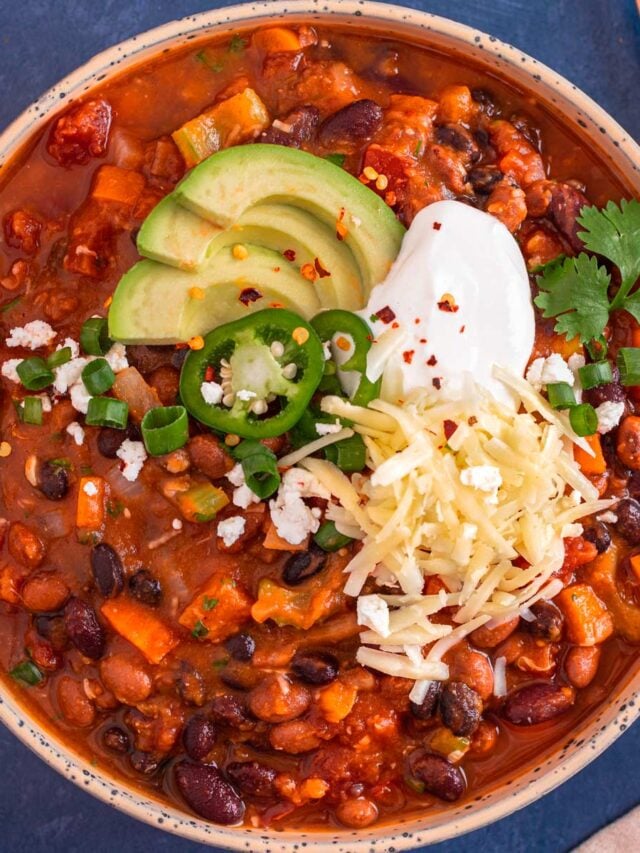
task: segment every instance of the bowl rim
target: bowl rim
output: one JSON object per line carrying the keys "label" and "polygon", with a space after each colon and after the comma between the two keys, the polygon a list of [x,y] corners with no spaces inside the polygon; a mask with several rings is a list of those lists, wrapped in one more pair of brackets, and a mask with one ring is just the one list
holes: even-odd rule
{"label": "bowl rim", "polygon": [[[629,671],[604,709],[587,717],[564,748],[558,766],[546,770],[520,789],[458,813],[424,829],[418,817],[394,827],[390,822],[373,830],[312,833],[293,831],[270,833],[262,829],[221,827],[199,820],[145,795],[140,790],[91,766],[82,756],[69,749],[53,730],[38,726],[38,718],[17,700],[17,694],[0,682],[0,719],[8,729],[50,766],[100,800],[141,821],[200,843],[259,853],[294,853],[302,848],[319,853],[377,853],[412,849],[419,845],[437,843],[486,826],[544,796],[600,755],[640,714],[640,681],[640,666],[637,672]],[[173,48],[250,23],[267,23],[280,18],[300,18],[342,23],[385,23],[392,27],[394,37],[440,38],[475,53],[475,61],[501,70],[508,83],[522,75],[540,84],[543,100],[549,101],[551,92],[575,106],[586,136],[597,131],[609,140],[609,159],[613,161],[612,171],[630,178],[640,192],[640,147],[608,113],[569,81],[522,51],[479,30],[437,15],[393,4],[359,0],[265,0],[206,11],[162,24],[103,50],[59,81],[23,112],[0,134],[0,171],[54,114],[78,97],[167,48]],[[548,754],[547,768],[561,747],[557,743]],[[577,748],[565,755],[571,745]]]}

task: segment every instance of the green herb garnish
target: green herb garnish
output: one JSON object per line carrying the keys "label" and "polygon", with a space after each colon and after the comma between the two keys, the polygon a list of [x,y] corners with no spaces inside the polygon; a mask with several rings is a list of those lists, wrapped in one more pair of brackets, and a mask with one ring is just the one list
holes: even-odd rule
{"label": "green herb garnish", "polygon": [[236,53],[242,53],[247,45],[247,41],[238,34],[234,34],[230,41],[228,48],[229,52]]}
{"label": "green herb garnish", "polygon": [[207,68],[215,73],[219,73],[223,71],[224,67],[224,63],[217,59],[208,57],[206,51],[203,50],[196,54],[196,60],[206,66]]}
{"label": "green herb garnish", "polygon": [[123,512],[125,507],[122,501],[118,500],[113,501],[109,500],[106,507],[108,515],[113,518],[117,517]]}
{"label": "green herb garnish", "polygon": [[208,635],[209,630],[204,623],[199,619],[194,626],[191,633],[193,637],[199,639],[204,637]]}
{"label": "green herb garnish", "polygon": [[44,676],[39,668],[30,660],[24,660],[15,666],[9,673],[12,678],[17,681],[28,686],[34,686],[43,681]]}
{"label": "green herb garnish", "polygon": [[212,597],[204,596],[202,602],[202,607],[204,611],[209,611],[216,607],[219,602],[217,598]]}
{"label": "green herb garnish", "polygon": [[52,467],[57,468],[72,469],[72,462],[67,458],[62,457],[48,460],[48,464]]}
{"label": "green herb garnish", "polygon": [[3,305],[0,309],[0,313],[4,314],[8,312],[18,305],[21,300],[21,297],[17,297]]}

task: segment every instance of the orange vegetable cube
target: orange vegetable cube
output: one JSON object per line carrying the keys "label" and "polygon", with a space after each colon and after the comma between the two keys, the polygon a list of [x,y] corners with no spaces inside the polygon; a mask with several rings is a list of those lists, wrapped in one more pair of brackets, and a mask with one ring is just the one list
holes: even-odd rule
{"label": "orange vegetable cube", "polygon": [[76,525],[79,530],[96,531],[101,528],[105,520],[105,502],[107,490],[107,482],[100,476],[85,476],[80,479],[77,503],[76,520]]}
{"label": "orange vegetable cube", "polygon": [[585,440],[589,445],[594,455],[590,455],[584,450],[574,444],[574,458],[585,475],[595,475],[604,474],[607,469],[601,446],[600,435],[596,433],[590,436],[586,436]]}
{"label": "orange vegetable cube", "polygon": [[309,537],[308,537],[300,543],[296,545],[290,543],[278,535],[275,525],[271,523],[267,531],[263,544],[265,548],[274,550],[295,551],[308,551]]}
{"label": "orange vegetable cube", "polygon": [[250,618],[252,601],[245,591],[230,577],[224,574],[218,573],[212,576],[205,586],[201,588],[196,596],[179,617],[179,623],[191,631],[197,637],[218,643],[239,630],[242,624]]}
{"label": "orange vegetable cube", "polygon": [[101,606],[101,612],[116,632],[122,636],[143,653],[150,663],[157,664],[179,643],[179,639],[169,627],[154,613],[146,606],[126,597],[121,596],[107,601]]}
{"label": "orange vegetable cube", "polygon": [[565,618],[566,632],[569,641],[579,646],[592,646],[600,643],[607,639],[613,632],[613,619],[604,604],[589,585],[584,583],[579,583],[570,586],[561,591],[555,600],[562,611]]}
{"label": "orange vegetable cube", "polygon": [[630,566],[633,572],[640,582],[640,554],[636,554],[631,556],[630,556],[629,560]]}
{"label": "orange vegetable cube", "polygon": [[90,195],[94,200],[112,202],[133,208],[144,190],[145,186],[145,179],[140,173],[110,165],[103,165],[96,171]]}
{"label": "orange vegetable cube", "polygon": [[320,691],[318,698],[318,706],[326,720],[331,723],[337,723],[344,719],[351,711],[357,698],[357,689],[336,679],[332,684]]}
{"label": "orange vegetable cube", "polygon": [[477,108],[475,103],[472,98],[470,89],[464,85],[449,85],[444,88],[439,99],[438,115],[438,119],[440,123],[449,122],[455,123],[464,122],[468,122]]}
{"label": "orange vegetable cube", "polygon": [[283,27],[273,27],[260,30],[253,35],[251,42],[252,46],[265,53],[297,52],[301,49],[301,45],[299,37],[293,30]]}

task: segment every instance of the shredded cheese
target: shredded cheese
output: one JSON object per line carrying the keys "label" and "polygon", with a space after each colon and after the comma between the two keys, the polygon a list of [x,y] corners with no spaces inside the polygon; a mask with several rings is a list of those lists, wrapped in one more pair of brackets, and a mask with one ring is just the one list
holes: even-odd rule
{"label": "shredded cheese", "polygon": [[317,452],[334,443],[351,437],[354,433],[352,429],[348,428],[343,428],[338,432],[332,433],[321,437],[282,457],[278,461],[278,467],[283,468],[291,467],[312,454]]}

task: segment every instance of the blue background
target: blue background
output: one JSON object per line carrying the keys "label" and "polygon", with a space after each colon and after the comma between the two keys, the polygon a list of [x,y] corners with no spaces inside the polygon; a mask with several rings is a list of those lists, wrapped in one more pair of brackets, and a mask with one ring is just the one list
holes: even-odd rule
{"label": "blue background", "polygon": [[[448,16],[493,34],[523,49],[576,83],[613,115],[636,139],[640,139],[640,22],[633,0],[456,0],[428,0],[404,4]],[[4,0],[0,39],[0,126],[4,126],[48,87],[97,52],[121,40],[173,18],[227,4],[181,0],[107,0],[84,2],[59,0]],[[102,804],[54,773],[6,731],[0,727],[0,850],[9,853],[85,853],[147,853],[148,849],[186,853],[203,848],[138,823]],[[640,725],[635,725],[607,753],[566,784],[528,808],[486,829],[430,849],[437,853],[545,851],[565,852],[640,801]]]}

